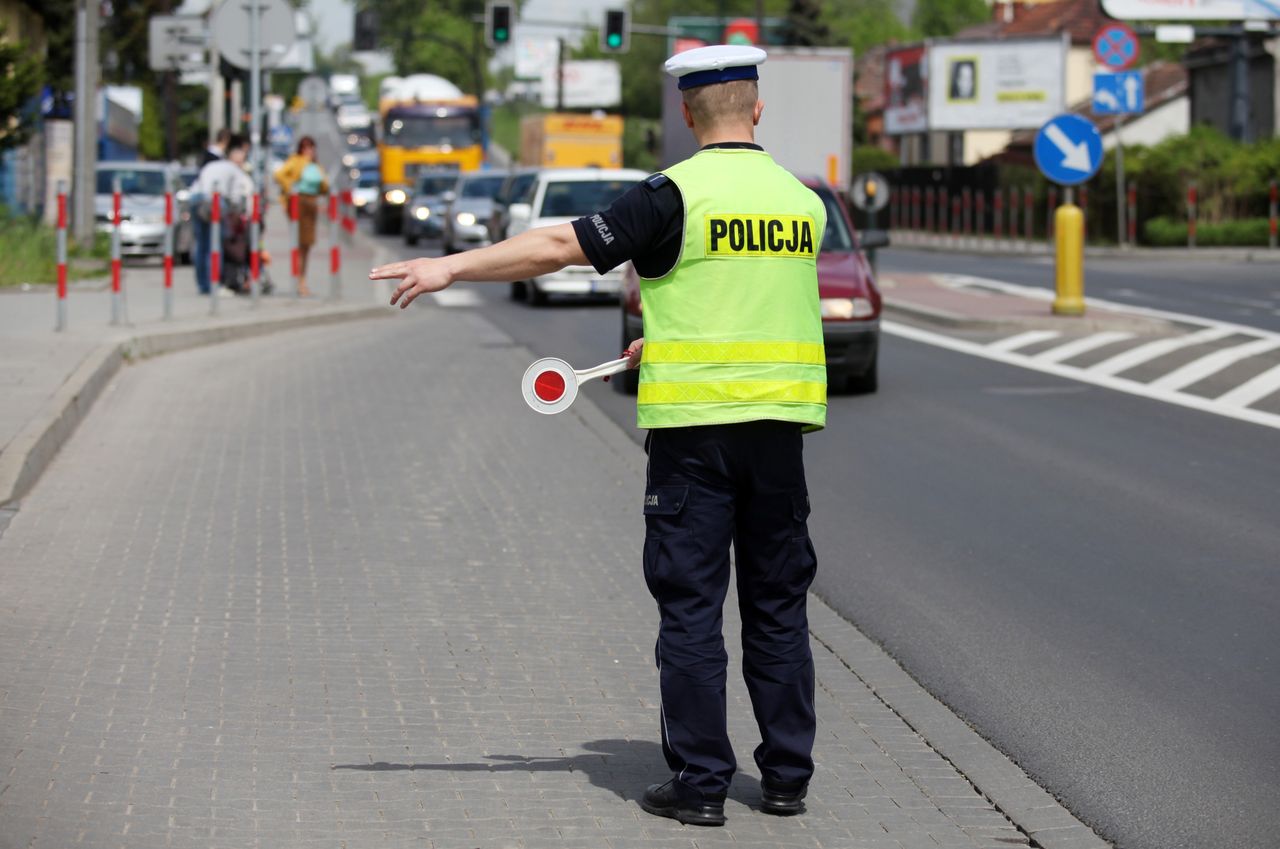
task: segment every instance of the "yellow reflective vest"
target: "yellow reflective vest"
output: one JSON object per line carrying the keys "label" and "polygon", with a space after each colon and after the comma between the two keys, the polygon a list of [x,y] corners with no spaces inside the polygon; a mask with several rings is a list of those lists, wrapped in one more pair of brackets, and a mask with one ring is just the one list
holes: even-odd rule
{"label": "yellow reflective vest", "polygon": [[642,429],[771,420],[799,422],[811,431],[826,425],[826,375],[816,262],[827,219],[821,198],[760,150],[712,147],[662,172],[677,185],[684,202],[684,237],[679,261],[666,276],[640,281],[645,337],[639,378],[638,423]]}

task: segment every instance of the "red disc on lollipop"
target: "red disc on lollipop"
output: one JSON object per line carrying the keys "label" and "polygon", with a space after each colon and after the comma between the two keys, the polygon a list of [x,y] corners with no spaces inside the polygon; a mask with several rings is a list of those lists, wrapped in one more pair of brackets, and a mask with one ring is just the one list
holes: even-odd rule
{"label": "red disc on lollipop", "polygon": [[553,403],[563,397],[565,390],[565,381],[563,376],[554,370],[547,370],[540,373],[534,381],[534,390],[539,400],[548,403]]}

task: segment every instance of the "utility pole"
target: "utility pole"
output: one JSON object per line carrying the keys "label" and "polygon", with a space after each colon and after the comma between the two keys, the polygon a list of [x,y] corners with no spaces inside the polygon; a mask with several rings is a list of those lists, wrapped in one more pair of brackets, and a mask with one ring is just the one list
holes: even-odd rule
{"label": "utility pole", "polygon": [[1233,139],[1240,142],[1251,142],[1249,78],[1249,37],[1242,22],[1233,38],[1232,53],[1232,69],[1230,134]]}
{"label": "utility pole", "polygon": [[97,158],[97,102],[100,73],[98,51],[99,23],[99,0],[77,0],[76,9],[75,74],[75,153],[73,167],[73,235],[76,242],[85,248],[91,248],[95,232],[95,181]]}

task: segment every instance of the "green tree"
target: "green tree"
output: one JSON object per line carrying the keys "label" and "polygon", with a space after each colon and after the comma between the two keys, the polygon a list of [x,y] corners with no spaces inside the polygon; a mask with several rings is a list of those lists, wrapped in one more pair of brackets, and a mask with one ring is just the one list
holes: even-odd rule
{"label": "green tree", "polygon": [[911,23],[924,37],[940,37],[952,35],[965,27],[989,20],[991,12],[985,0],[917,0]]}
{"label": "green tree", "polygon": [[31,55],[22,45],[5,40],[5,27],[0,23],[0,150],[11,148],[23,143],[29,135],[30,122],[23,119],[22,113],[34,96],[38,94],[42,79],[42,69],[39,60]]}
{"label": "green tree", "polygon": [[857,56],[871,48],[895,42],[907,42],[915,39],[917,34],[898,17],[893,0],[847,0],[847,2],[832,5],[825,14],[832,33],[832,43],[843,46],[851,46]]}
{"label": "green tree", "polygon": [[821,3],[816,0],[790,0],[786,13],[784,33],[787,44],[798,46],[824,46],[831,43],[832,34],[824,19]]}

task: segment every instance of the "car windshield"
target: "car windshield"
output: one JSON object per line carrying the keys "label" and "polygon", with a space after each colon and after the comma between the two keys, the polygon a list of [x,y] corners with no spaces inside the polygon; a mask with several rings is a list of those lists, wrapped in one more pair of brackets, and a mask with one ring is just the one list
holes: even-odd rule
{"label": "car windshield", "polygon": [[386,121],[384,136],[387,145],[400,147],[445,146],[463,147],[478,143],[482,137],[476,116],[462,115],[441,117],[431,116],[393,116]]}
{"label": "car windshield", "polygon": [[361,171],[357,180],[357,186],[360,188],[376,188],[379,184],[380,175],[378,171]]}
{"label": "car windshield", "polygon": [[636,184],[633,180],[589,180],[587,181],[561,181],[547,183],[540,214],[543,217],[580,217],[603,209]]}
{"label": "car windshield", "polygon": [[466,198],[493,198],[500,188],[504,180],[503,176],[486,177],[467,179],[461,185],[460,196]]}
{"label": "car windshield", "polygon": [[120,169],[100,169],[97,173],[96,193],[101,194],[111,194],[113,190],[113,182],[116,177],[120,179],[122,192],[126,194],[163,195],[167,189],[165,172],[160,170],[118,168]]}
{"label": "car windshield", "polygon": [[458,178],[454,175],[431,175],[421,177],[416,190],[419,195],[439,195],[454,188]]}
{"label": "car windshield", "polygon": [[506,201],[509,203],[519,201],[524,198],[537,177],[536,173],[517,175],[512,181]]}
{"label": "car windshield", "polygon": [[820,250],[822,252],[849,252],[853,250],[853,242],[851,234],[837,199],[829,190],[819,189],[814,191],[822,200],[826,210],[826,228]]}

